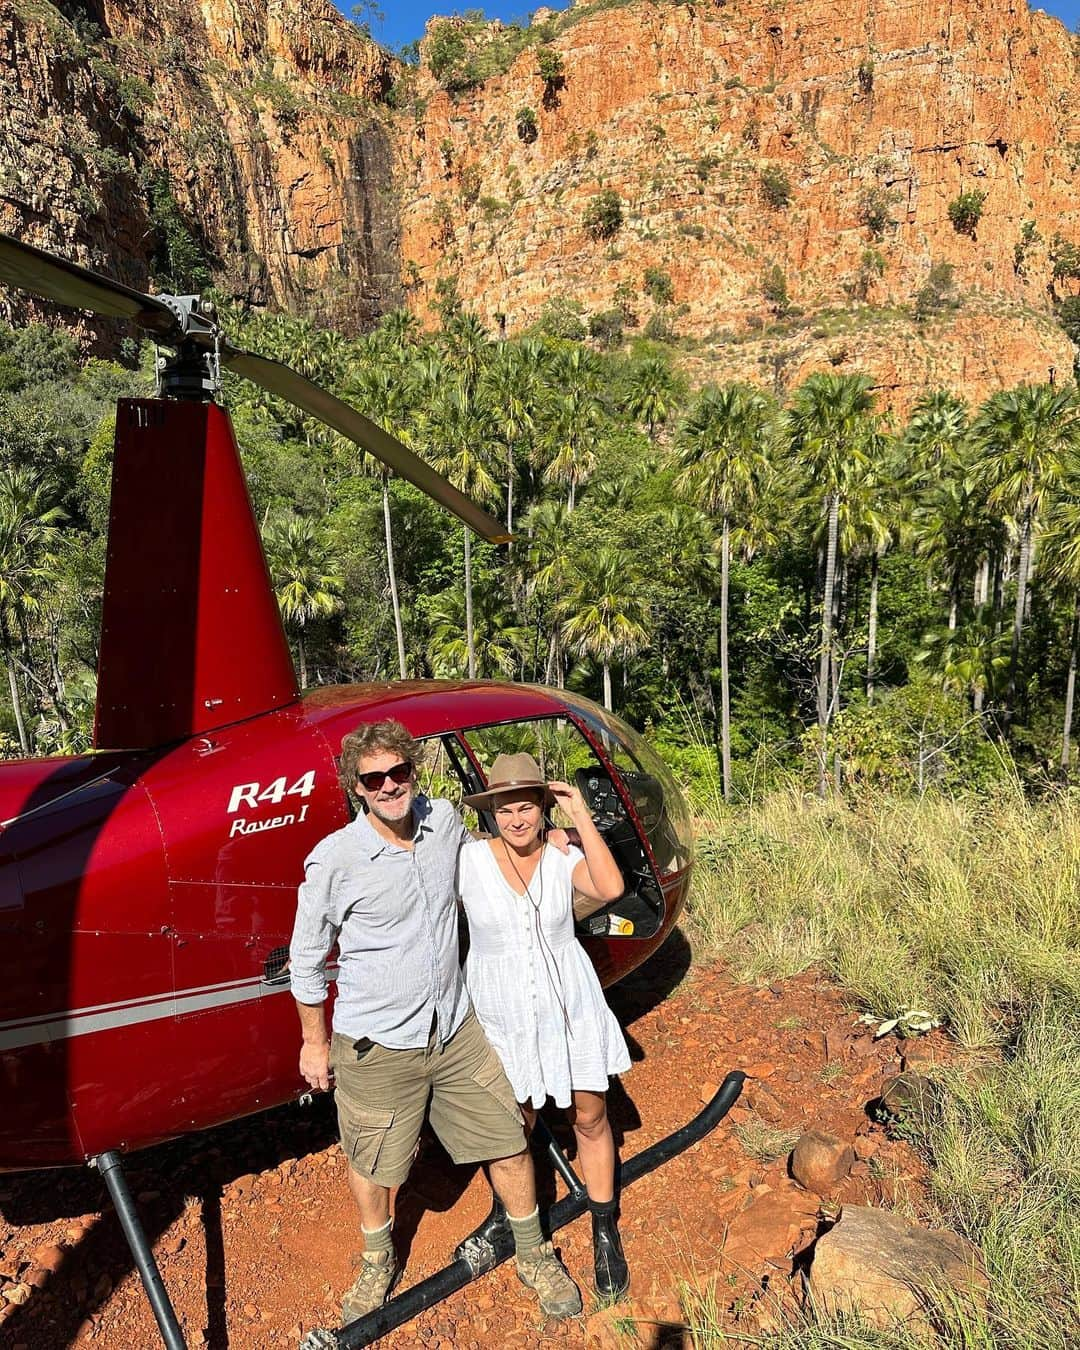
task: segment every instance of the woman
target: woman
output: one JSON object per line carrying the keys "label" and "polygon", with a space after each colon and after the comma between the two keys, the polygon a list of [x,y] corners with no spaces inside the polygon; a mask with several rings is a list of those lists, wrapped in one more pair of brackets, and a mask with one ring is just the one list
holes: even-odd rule
{"label": "woman", "polygon": [[[488,791],[464,797],[465,804],[493,813],[499,837],[466,842],[459,855],[459,891],[468,919],[471,942],[464,977],[478,1018],[504,1066],[529,1130],[548,1097],[567,1112],[574,1131],[592,1217],[596,1288],[601,1297],[616,1298],[625,1293],[630,1282],[617,1227],[614,1143],[606,1109],[608,1078],[629,1068],[630,1060],[623,1034],[604,997],[593,967],[574,935],[574,893],[587,898],[593,910],[620,897],[624,888],[623,878],[579,791],[565,782],[546,782],[530,754],[499,755],[491,768]],[[564,854],[544,842],[544,808],[556,803],[566,812],[582,843]]]}

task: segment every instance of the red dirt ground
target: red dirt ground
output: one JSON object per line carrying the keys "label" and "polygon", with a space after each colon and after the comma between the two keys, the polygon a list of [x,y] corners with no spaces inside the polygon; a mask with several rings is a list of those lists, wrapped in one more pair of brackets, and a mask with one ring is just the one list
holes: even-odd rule
{"label": "red dirt ground", "polygon": [[[844,1201],[886,1204],[898,1188],[920,1189],[923,1172],[913,1151],[871,1122],[864,1108],[899,1065],[895,1039],[873,1042],[837,993],[810,974],[762,988],[734,985],[719,966],[689,968],[689,947],[677,932],[657,957],[608,996],[629,1034],[635,1064],[609,1098],[619,1151],[627,1159],[692,1118],[732,1067],[749,1074],[741,1102],[712,1135],[624,1192],[622,1230],[633,1279],[629,1303],[604,1314],[589,1295],[590,1251],[587,1216],[557,1233],[556,1245],[586,1293],[586,1314],[565,1324],[544,1322],[507,1263],[384,1339],[382,1345],[404,1350],[616,1343],[613,1318],[635,1318],[643,1345],[679,1344],[678,1282],[706,1283],[719,1272],[721,1303],[733,1321],[757,1333],[770,1322],[770,1307],[797,1287],[798,1256]],[[295,1345],[312,1325],[336,1325],[339,1296],[350,1281],[359,1236],[328,1101],[284,1108],[144,1153],[131,1161],[129,1177],[190,1347],[236,1350]],[[56,1172],[0,1178],[0,1348],[46,1350],[88,1345],[103,1350],[158,1346],[153,1319],[99,1180],[91,1173]],[[425,1138],[416,1166],[397,1203],[396,1242],[408,1261],[403,1287],[436,1271],[486,1211],[491,1195],[481,1174],[452,1166],[434,1139]],[[836,1194],[821,1201],[788,1179],[786,1155],[765,1164],[749,1157],[736,1126],[797,1131],[813,1126],[854,1142],[859,1160]],[[543,1165],[541,1191],[562,1195]]]}

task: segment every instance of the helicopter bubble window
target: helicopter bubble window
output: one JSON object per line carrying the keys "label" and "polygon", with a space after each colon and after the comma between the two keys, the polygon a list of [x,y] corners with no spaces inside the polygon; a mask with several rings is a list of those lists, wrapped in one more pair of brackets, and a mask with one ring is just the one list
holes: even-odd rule
{"label": "helicopter bubble window", "polygon": [[667,875],[678,873],[688,866],[692,858],[692,832],[690,818],[681,792],[667,766],[642,736],[613,715],[564,691],[563,697],[601,743],[605,753],[619,771],[644,827],[661,873]]}

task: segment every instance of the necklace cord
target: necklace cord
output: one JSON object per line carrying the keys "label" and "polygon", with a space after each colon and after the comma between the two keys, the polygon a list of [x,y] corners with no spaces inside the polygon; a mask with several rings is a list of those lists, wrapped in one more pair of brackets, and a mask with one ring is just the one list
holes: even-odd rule
{"label": "necklace cord", "polygon": [[533,911],[534,923],[545,971],[560,1009],[568,1035],[573,1039],[573,1032],[565,1004],[565,991],[556,959],[544,934],[541,921],[541,908],[543,900],[543,851],[547,844],[541,839],[540,856],[533,878],[540,873],[539,899],[534,899],[529,885],[516,865],[506,840],[502,839],[508,862],[524,889],[522,898],[527,899]]}

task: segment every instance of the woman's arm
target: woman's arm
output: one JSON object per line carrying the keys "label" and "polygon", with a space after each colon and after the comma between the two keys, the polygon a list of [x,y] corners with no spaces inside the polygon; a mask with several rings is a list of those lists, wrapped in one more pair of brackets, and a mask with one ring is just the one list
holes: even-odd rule
{"label": "woman's arm", "polygon": [[601,905],[618,899],[625,889],[622,875],[607,845],[598,831],[580,791],[564,782],[554,781],[548,784],[558,805],[569,815],[573,826],[578,832],[585,857],[574,869],[572,878],[575,889]]}

